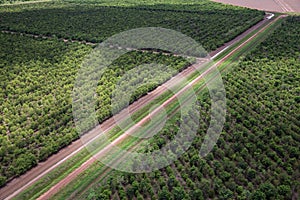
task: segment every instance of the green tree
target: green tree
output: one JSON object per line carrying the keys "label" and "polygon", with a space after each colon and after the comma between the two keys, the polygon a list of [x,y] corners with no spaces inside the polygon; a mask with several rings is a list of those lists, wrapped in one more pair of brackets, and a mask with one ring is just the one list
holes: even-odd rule
{"label": "green tree", "polygon": [[158,196],[159,200],[170,200],[171,199],[171,195],[168,190],[167,187],[163,187],[163,189],[159,192]]}
{"label": "green tree", "polygon": [[203,194],[201,190],[199,189],[194,190],[190,191],[190,194],[189,194],[192,199],[195,200],[204,200]]}
{"label": "green tree", "polygon": [[175,200],[181,200],[185,198],[186,196],[184,189],[180,187],[175,187],[172,191],[173,195]]}
{"label": "green tree", "polygon": [[259,191],[255,191],[251,196],[250,199],[253,200],[266,200],[266,196],[262,191],[258,190]]}

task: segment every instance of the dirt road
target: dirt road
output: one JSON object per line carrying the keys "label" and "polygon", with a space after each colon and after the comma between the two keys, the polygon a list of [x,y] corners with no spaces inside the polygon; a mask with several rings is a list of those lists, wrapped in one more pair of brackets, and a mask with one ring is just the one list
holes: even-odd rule
{"label": "dirt road", "polygon": [[[10,182],[4,187],[0,189],[0,199],[10,199],[31,185],[45,175],[81,150],[85,148],[82,143],[81,140],[77,140],[67,147],[52,156],[44,162],[39,163],[36,167],[32,169],[25,174],[15,179]],[[166,87],[160,86],[153,91],[147,95],[143,97],[129,106],[130,113],[134,113],[166,91]],[[243,38],[250,32],[257,29],[267,22],[269,21],[266,19],[256,25],[249,30],[239,36],[232,41],[226,44],[210,54],[211,56],[215,55],[223,50],[229,46],[239,41]],[[98,134],[100,129],[105,131],[109,131],[113,127],[115,123],[113,118],[110,118],[99,126],[87,134],[91,139]],[[193,73],[195,70],[194,66],[191,66],[186,69],[180,73],[180,75],[187,76]],[[90,163],[85,163],[82,165],[82,169],[85,169]],[[197,62],[205,62],[204,60],[200,61]],[[58,186],[54,187],[58,189]],[[54,189],[51,191],[55,191]]]}
{"label": "dirt road", "polygon": [[[150,119],[152,115],[159,111],[158,110],[158,109],[162,109],[177,98],[177,96],[181,95],[182,93],[190,88],[190,86],[195,84],[202,80],[204,76],[205,75],[211,72],[211,70],[220,65],[231,57],[231,56],[242,48],[255,38],[273,23],[284,16],[280,16],[267,26],[266,26],[259,31],[241,44],[223,58],[215,64],[207,69],[206,71],[196,78],[189,84],[183,88],[163,103],[163,104],[153,111],[148,115],[142,119],[135,125],[133,127],[117,138],[111,143],[104,148],[94,156],[98,158],[104,156],[109,152],[112,147],[120,143],[126,139],[131,133],[130,132],[134,131],[136,126],[137,127],[145,123]],[[94,157],[92,157],[78,168],[71,173],[65,178],[55,185],[37,199],[40,200],[48,199],[62,188],[68,184],[92,164],[96,161]],[[195,68],[198,68],[201,63],[197,62]]]}
{"label": "dirt road", "polygon": [[[14,179],[10,182],[4,187],[0,189],[0,199],[10,199],[28,187],[68,159],[70,158],[80,151],[85,148],[80,139],[75,141],[67,147],[50,157],[44,162],[39,163],[38,165],[29,171],[25,174],[19,177]],[[130,113],[133,113],[139,110],[149,103],[162,94],[167,91],[167,87],[160,86],[129,106],[128,108]],[[85,135],[85,141],[89,140],[96,137],[101,130],[104,133],[112,129],[116,124],[114,118],[110,118],[97,127],[86,134]],[[188,76],[192,74],[195,70],[194,66],[190,66],[178,74],[177,76]],[[175,84],[176,79],[173,78],[164,84],[169,86]],[[197,63],[203,63],[207,60],[203,59],[198,59]]]}
{"label": "dirt road", "polygon": [[[139,127],[150,120],[152,116],[168,105],[172,102],[178,98],[176,97],[182,94],[182,93],[191,87],[191,85],[195,84],[197,82],[202,79],[202,75],[201,75],[195,79],[189,84],[183,88],[178,92],[168,99],[161,105],[151,112],[145,117],[143,118],[123,134],[117,138],[84,163],[79,167],[73,171],[65,178],[55,185],[37,199],[40,200],[48,199],[53,195],[57,193],[60,189],[67,185],[73,180],[80,174],[95,162],[95,158],[99,158],[104,156],[108,154],[113,147],[119,144],[127,138]],[[173,78],[168,82],[159,87],[166,91],[171,86],[166,86],[166,84],[171,85],[175,85],[179,83]],[[191,67],[195,68],[199,68],[199,66],[203,63],[201,59],[196,61],[198,62],[191,66]],[[203,73],[204,74],[208,73],[214,66],[212,66]],[[160,92],[156,92],[157,96],[163,94]],[[91,141],[93,140],[92,138]]]}

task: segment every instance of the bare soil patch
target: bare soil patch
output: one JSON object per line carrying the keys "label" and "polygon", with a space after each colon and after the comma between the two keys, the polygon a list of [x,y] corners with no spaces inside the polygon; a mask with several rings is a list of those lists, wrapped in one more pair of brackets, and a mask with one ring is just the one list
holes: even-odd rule
{"label": "bare soil patch", "polygon": [[211,0],[213,1],[228,4],[245,7],[252,8],[260,10],[276,12],[300,12],[300,1],[298,0],[251,0]]}

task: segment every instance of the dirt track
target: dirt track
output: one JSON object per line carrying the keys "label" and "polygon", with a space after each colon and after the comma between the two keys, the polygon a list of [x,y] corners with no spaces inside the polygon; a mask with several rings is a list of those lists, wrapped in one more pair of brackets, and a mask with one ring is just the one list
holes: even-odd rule
{"label": "dirt track", "polygon": [[[203,73],[195,79],[190,84],[186,86],[161,105],[158,109],[160,109],[164,107],[170,103],[172,101],[179,95],[189,88],[190,86],[195,84],[201,80],[205,74],[207,74],[214,68],[220,65],[228,59],[236,52],[238,51],[246,45],[252,40],[259,34],[265,30],[268,26],[266,26],[237,47],[227,55],[215,64],[209,68]],[[71,173],[64,179],[55,185],[49,190],[38,198],[38,200],[40,200],[49,199],[52,195],[56,194],[59,190],[68,184],[73,180],[93,163],[95,162],[95,158],[93,157],[87,161],[78,168]],[[120,143],[126,139],[130,133],[126,132],[120,136],[107,146],[95,155],[95,157],[101,157],[105,155],[111,148],[111,147]],[[147,122],[149,117],[153,114],[151,112],[150,114],[142,119],[135,125],[133,126],[135,127],[138,125],[142,125],[143,123]],[[198,68],[201,63],[196,63],[195,69],[196,68]],[[273,22],[277,21],[280,17],[281,18],[285,16],[281,16],[276,19]],[[131,128],[130,131],[134,131],[134,127],[132,130]],[[157,112],[154,109],[153,113]]]}
{"label": "dirt track", "polygon": [[245,7],[252,8],[260,10],[275,12],[281,12],[279,13],[286,12],[300,12],[300,4],[299,0],[211,0],[213,1],[228,4]]}
{"label": "dirt track", "polygon": [[[0,199],[9,199],[16,195],[32,184],[46,174],[74,155],[85,147],[80,139],[76,141],[52,156],[44,162],[39,163],[37,166],[18,178],[16,178],[10,182],[4,187],[0,189]],[[144,106],[152,101],[166,91],[168,86],[176,84],[174,78],[169,81],[165,83],[167,87],[160,86],[153,91],[148,94],[140,99],[129,106],[130,113],[133,113],[139,110]],[[85,135],[85,140],[88,140],[98,135],[100,131],[106,132],[112,129],[116,124],[114,118],[110,118],[94,129]],[[194,66],[190,66],[176,76],[187,76],[193,73],[195,70]],[[199,63],[206,61],[204,60],[198,60]]]}
{"label": "dirt track", "polygon": [[[0,199],[9,199],[16,195],[28,187],[43,176],[77,153],[79,151],[84,148],[81,140],[77,140],[67,147],[63,149],[56,154],[52,156],[44,162],[38,164],[38,166],[32,169],[25,174],[20,177],[15,179],[10,182],[4,187],[0,189]],[[166,91],[165,87],[160,86],[152,92],[135,102],[131,105],[129,107],[130,112],[135,112],[159,96]],[[239,41],[243,38],[250,32],[260,27],[268,21],[265,19],[236,38],[232,41],[226,44],[210,54],[212,56],[213,56],[222,51],[222,50]],[[86,135],[91,138],[98,134],[100,129],[106,131],[111,129],[115,123],[113,118],[110,118],[99,126]],[[194,66],[187,67],[187,69],[180,73],[180,75],[187,76],[193,73],[195,70]],[[61,188],[64,184],[68,182],[75,177],[67,177],[72,178],[67,181],[62,179],[61,185],[55,185],[54,188]],[[92,161],[83,164],[79,169],[85,169]],[[50,194],[52,195],[56,189],[53,189]],[[77,170],[76,174],[82,171],[83,170]],[[198,65],[200,61],[202,60],[198,60]]]}

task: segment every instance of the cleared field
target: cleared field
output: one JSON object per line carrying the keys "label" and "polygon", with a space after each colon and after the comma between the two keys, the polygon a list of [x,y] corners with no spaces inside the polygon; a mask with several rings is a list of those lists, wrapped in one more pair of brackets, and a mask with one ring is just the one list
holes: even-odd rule
{"label": "cleared field", "polygon": [[258,0],[260,1],[254,0],[211,0],[213,1],[227,4],[245,7],[252,8],[260,10],[270,11],[279,12],[300,12],[300,4],[299,0]]}

